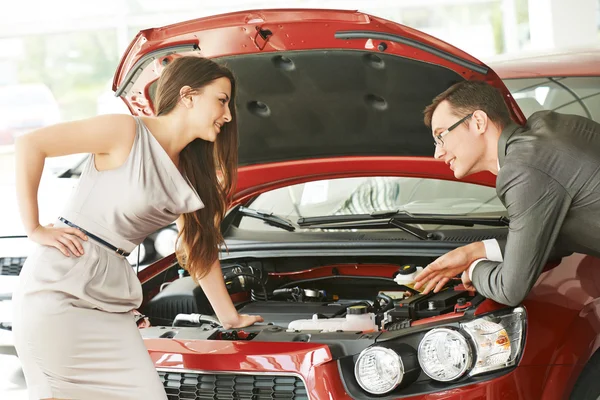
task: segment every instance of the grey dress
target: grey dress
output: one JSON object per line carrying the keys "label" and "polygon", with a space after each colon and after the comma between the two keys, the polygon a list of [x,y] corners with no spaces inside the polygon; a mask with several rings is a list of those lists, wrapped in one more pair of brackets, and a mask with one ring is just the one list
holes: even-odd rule
{"label": "grey dress", "polygon": [[[134,320],[132,310],[138,308],[142,301],[141,285],[132,267],[126,259],[93,239],[83,241],[84,255],[66,257],[56,248],[37,245],[22,269],[19,285],[13,296],[14,314],[13,330],[17,352],[22,363],[30,398],[93,399],[166,399],[166,395]],[[136,121],[136,137],[126,162],[117,169],[97,171],[92,155],[82,174],[77,189],[60,216],[115,246],[130,252],[150,234],[174,221],[180,214],[194,211],[204,206],[198,195],[161,146],[138,117]],[[55,227],[66,225],[57,220]]]}

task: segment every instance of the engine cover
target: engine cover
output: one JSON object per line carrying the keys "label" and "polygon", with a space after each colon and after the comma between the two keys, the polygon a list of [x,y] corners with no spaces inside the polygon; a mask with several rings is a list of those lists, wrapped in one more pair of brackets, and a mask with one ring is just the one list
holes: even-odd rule
{"label": "engine cover", "polygon": [[280,326],[287,327],[289,323],[296,320],[312,318],[312,314],[322,314],[330,318],[336,312],[346,309],[347,304],[326,302],[306,302],[268,301],[250,303],[239,310],[240,314],[260,315],[264,318],[265,322],[272,323]]}
{"label": "engine cover", "polygon": [[194,313],[212,315],[213,310],[206,296],[200,287],[195,283],[191,277],[186,277],[175,280],[149,301],[143,312],[150,318],[152,325],[171,325],[177,314],[181,313],[190,314]]}

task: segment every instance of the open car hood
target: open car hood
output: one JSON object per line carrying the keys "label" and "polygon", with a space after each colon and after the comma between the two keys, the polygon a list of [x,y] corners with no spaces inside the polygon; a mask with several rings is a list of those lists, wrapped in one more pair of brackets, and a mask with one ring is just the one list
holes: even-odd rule
{"label": "open car hood", "polygon": [[233,13],[188,21],[164,27],[140,31],[124,54],[114,77],[113,91],[124,100],[134,115],[154,115],[152,101],[157,79],[164,67],[175,57],[186,55],[204,56],[227,65],[237,77],[237,105],[240,142],[239,153],[240,166],[313,159],[384,156],[432,157],[434,151],[430,133],[423,123],[422,111],[435,96],[453,84],[462,80],[485,80],[502,91],[514,120],[523,124],[525,120],[514,100],[496,73],[480,61],[442,41],[410,28],[356,11],[320,10],[266,10]]}

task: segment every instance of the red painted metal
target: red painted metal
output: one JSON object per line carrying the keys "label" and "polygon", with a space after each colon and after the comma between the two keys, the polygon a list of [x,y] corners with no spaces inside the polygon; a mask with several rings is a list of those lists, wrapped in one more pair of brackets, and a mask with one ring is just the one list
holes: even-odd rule
{"label": "red painted metal", "polygon": [[[196,45],[199,50],[190,53],[210,58],[237,55],[274,52],[326,49],[371,50],[376,51],[377,44],[384,42],[387,46],[386,53],[439,65],[452,70],[470,80],[484,80],[501,89],[515,121],[524,124],[525,118],[508,90],[492,69],[485,75],[416,47],[387,40],[360,39],[344,40],[334,38],[337,32],[350,31],[369,31],[397,35],[481,66],[485,64],[466,53],[438,39],[408,27],[378,17],[355,11],[333,10],[307,10],[295,9],[278,10],[274,9],[236,12],[187,21],[160,28],[142,30],[133,40],[120,62],[113,80],[113,91],[121,86],[129,72],[143,56],[154,51],[176,45]],[[139,115],[154,115],[148,93],[148,85],[157,78],[164,67],[162,62],[165,57],[156,57],[139,75],[126,95],[125,100],[132,112]],[[261,29],[269,29],[273,35],[266,41],[258,40],[257,31]]]}
{"label": "red painted metal", "polygon": [[[281,162],[241,167],[238,171],[238,184],[231,205],[239,204],[261,193],[290,185],[316,180],[342,178],[358,176],[394,176],[451,180],[457,181],[452,171],[441,161],[425,157],[342,157]],[[142,283],[147,281],[172,265],[175,260],[175,255],[171,255],[147,267],[139,273],[138,277]],[[492,173],[482,172],[470,176],[460,181],[468,183],[477,184],[491,187],[495,186],[496,177]]]}
{"label": "red painted metal", "polygon": [[[589,358],[600,346],[600,284],[600,260],[578,253],[546,268],[524,302],[527,315],[526,339],[522,358],[516,370],[490,381],[409,398],[467,400],[484,399],[562,399],[568,397],[578,375]],[[291,50],[339,49],[370,50],[374,45],[373,40],[339,40],[334,38],[335,32],[353,30],[385,32],[400,35],[434,47],[479,65],[483,64],[467,54],[441,41],[409,28],[359,12],[322,10],[258,10],[221,15],[143,31],[134,39],[120,63],[113,84],[113,90],[121,85],[126,75],[140,58],[155,50],[177,44],[197,44],[203,57],[214,57]],[[182,341],[170,339],[153,339],[145,342],[157,367],[180,368],[208,371],[287,372],[302,375],[312,399],[350,399],[342,384],[337,367],[327,346],[315,343],[264,343],[252,341]],[[401,157],[338,157],[267,164],[240,168],[238,189],[233,202],[239,203],[261,192],[310,180],[341,177],[386,175],[454,179],[450,170],[442,163],[431,158]],[[598,51],[579,57],[556,56],[551,64],[547,58],[514,63],[494,63],[503,78],[542,76],[580,76],[597,75]],[[390,54],[437,64],[455,71],[469,79],[485,80],[501,88],[515,120],[523,124],[525,118],[494,71],[484,75],[414,47],[385,41]],[[149,83],[156,79],[163,67],[160,56],[144,69],[127,94],[126,100],[133,114],[153,115],[147,92]],[[327,276],[335,266],[341,274],[391,276],[397,265],[353,265],[325,266],[295,273],[273,274],[272,279]],[[174,263],[172,255],[140,272],[140,281],[146,282]],[[476,316],[499,310],[506,307],[486,299],[476,310]],[[495,178],[488,173],[468,177],[468,182],[494,187]],[[272,30],[273,34],[266,42],[258,38],[256,28]],[[430,319],[426,322],[455,318],[455,314]]]}
{"label": "red painted metal", "polygon": [[[524,303],[527,314],[526,340],[522,359],[516,371],[488,382],[411,398],[416,399],[477,399],[484,395],[491,399],[497,398],[526,399],[534,398],[559,399],[566,397],[570,393],[578,375],[589,358],[600,347],[600,300],[600,286],[593,282],[600,282],[600,260],[579,253],[566,258],[556,267],[543,272]],[[162,339],[146,341],[157,367],[184,368],[211,371],[241,371],[284,372],[300,374],[306,382],[313,399],[328,398],[327,393],[336,393],[336,399],[348,398],[341,383],[337,367],[326,346],[312,343],[266,343],[251,341],[182,341]],[[305,279],[331,275],[334,268],[342,275],[391,277],[400,265],[392,264],[336,264],[322,266],[301,271],[270,274],[270,279]],[[454,320],[461,317],[463,313],[453,313],[414,322],[414,326],[430,323]],[[476,315],[501,310],[507,307],[486,299],[476,311]]]}
{"label": "red painted metal", "polygon": [[[337,157],[333,158],[311,159],[281,162],[241,167],[238,171],[238,183],[234,200],[236,204],[263,192],[286,186],[315,180],[362,176],[396,176],[451,180],[455,180],[453,173],[443,161],[427,157]],[[467,177],[460,182],[470,183],[494,187],[497,178],[489,172],[482,172]]]}
{"label": "red painted metal", "polygon": [[[185,341],[161,339],[148,339],[145,343],[157,368],[186,369],[201,371],[234,372],[286,373],[299,375],[306,384],[311,400],[332,399],[352,399],[343,387],[336,362],[332,360],[328,346],[310,343],[280,343],[210,341]],[[432,400],[437,399],[460,400],[476,400],[483,399],[494,400],[507,399],[516,400],[543,399],[556,400],[564,398],[564,391],[572,371],[572,366],[554,366],[550,368],[539,366],[519,367],[503,376],[489,381],[447,390],[441,390],[430,394],[406,397],[411,400]],[[546,384],[558,390],[549,391]],[[547,373],[553,380],[548,379]]]}
{"label": "red painted metal", "polygon": [[600,65],[600,48],[592,48],[587,50],[580,50],[563,51],[556,53],[546,53],[502,60],[499,59],[488,63],[491,68],[503,79],[545,77],[582,76],[600,76],[600,71],[597,66]]}

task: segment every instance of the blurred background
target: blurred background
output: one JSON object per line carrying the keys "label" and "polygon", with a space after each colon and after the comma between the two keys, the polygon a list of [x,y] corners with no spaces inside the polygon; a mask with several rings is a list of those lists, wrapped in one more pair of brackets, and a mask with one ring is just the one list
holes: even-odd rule
{"label": "blurred background", "polygon": [[[325,1],[305,0],[230,0],[219,2],[200,2],[196,0],[108,0],[90,3],[71,0],[56,0],[49,2],[34,0],[23,0],[12,4],[0,16],[0,116],[3,125],[25,130],[36,125],[91,116],[99,113],[126,112],[119,99],[114,99],[110,87],[117,62],[132,38],[139,30],[221,13],[247,9],[285,7],[358,9],[427,32],[448,42],[483,60],[499,55],[548,50],[599,43],[600,33],[599,0],[576,0],[568,2],[563,0],[362,0]],[[9,145],[11,140],[7,135],[0,137],[0,144]],[[569,24],[569,19],[577,20],[577,25]],[[28,106],[28,112],[23,112],[24,106]],[[561,9],[569,7],[566,13]]]}
{"label": "blurred background", "polygon": [[[357,9],[427,32],[456,46],[484,61],[495,57],[600,44],[600,0],[404,0],[400,1],[388,0],[326,0],[230,0],[219,2],[188,0],[107,0],[92,3],[73,0],[56,0],[49,2],[38,0],[14,1],[0,16],[0,136],[0,184],[14,181],[11,152],[15,136],[44,125],[106,113],[128,112],[121,100],[114,97],[111,88],[113,74],[122,53],[139,30],[236,10],[285,7]],[[54,172],[71,165],[74,157],[50,161],[48,168]]]}
{"label": "blurred background", "polygon": [[[356,9],[424,31],[462,49],[485,62],[534,54],[552,53],[575,48],[600,47],[600,0],[338,0],[228,0],[211,2],[194,0],[104,0],[96,3],[76,0],[21,0],[4,6],[0,18],[0,191],[0,239],[23,235],[18,215],[14,187],[14,138],[33,129],[60,122],[109,113],[129,113],[123,102],[113,95],[111,88],[113,75],[122,54],[138,31],[211,15],[241,10],[268,8],[311,8]],[[40,189],[41,223],[48,223],[54,218],[76,182],[84,154],[48,159]],[[0,399],[26,399],[26,390],[17,357],[0,354]],[[26,250],[0,243],[0,262],[8,263],[4,271],[23,262]],[[139,258],[148,262],[163,251],[149,243]],[[0,293],[15,282],[3,273],[0,277]],[[167,232],[167,242],[174,239],[173,232]],[[2,310],[2,299],[0,295],[0,316],[8,310]]]}

